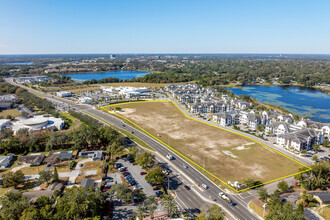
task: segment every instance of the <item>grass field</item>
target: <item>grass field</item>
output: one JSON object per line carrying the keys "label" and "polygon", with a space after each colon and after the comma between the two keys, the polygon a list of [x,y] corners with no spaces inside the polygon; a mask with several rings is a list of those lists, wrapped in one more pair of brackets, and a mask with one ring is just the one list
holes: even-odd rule
{"label": "grass field", "polygon": [[144,103],[132,103],[120,105],[115,105],[123,108],[120,114],[169,145],[201,166],[204,164],[206,170],[210,172],[225,182],[230,181],[232,182],[237,181],[240,183],[249,178],[266,182],[289,175],[296,173],[301,165],[265,147],[242,136],[199,122],[189,119],[170,102],[148,102]]}
{"label": "grass field", "polygon": [[10,115],[13,117],[16,117],[22,114],[21,113],[19,110],[15,109],[8,109],[10,110],[5,110],[1,112],[0,113],[0,117],[6,118],[9,114]]}

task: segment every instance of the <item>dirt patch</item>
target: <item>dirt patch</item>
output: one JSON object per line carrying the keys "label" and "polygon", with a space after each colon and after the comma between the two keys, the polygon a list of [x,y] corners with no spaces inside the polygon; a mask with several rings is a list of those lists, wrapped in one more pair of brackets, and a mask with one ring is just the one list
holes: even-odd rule
{"label": "dirt patch", "polygon": [[186,118],[171,102],[147,102],[145,103],[131,103],[117,106],[122,108],[123,112],[119,113],[144,129],[197,163],[202,166],[204,164],[206,169],[224,181],[238,182],[242,183],[246,179],[251,178],[265,182],[297,172],[300,165],[266,148],[255,142],[251,142],[251,140],[244,137],[212,126]]}

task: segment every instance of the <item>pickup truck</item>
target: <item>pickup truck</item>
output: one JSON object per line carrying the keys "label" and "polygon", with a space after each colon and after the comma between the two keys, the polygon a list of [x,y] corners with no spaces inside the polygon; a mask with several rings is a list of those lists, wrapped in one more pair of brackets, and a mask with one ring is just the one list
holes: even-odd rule
{"label": "pickup truck", "polygon": [[232,202],[232,200],[228,198],[224,193],[222,196],[221,194],[221,198],[225,200],[229,205],[234,206],[236,205],[234,204],[236,203]]}
{"label": "pickup truck", "polygon": [[174,158],[172,155],[168,154],[165,155],[169,160],[173,160]]}

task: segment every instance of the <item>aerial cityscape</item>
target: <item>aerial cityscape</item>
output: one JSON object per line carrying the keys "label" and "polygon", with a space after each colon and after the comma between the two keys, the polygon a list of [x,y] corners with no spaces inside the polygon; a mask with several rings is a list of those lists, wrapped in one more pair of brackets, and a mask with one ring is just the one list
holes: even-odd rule
{"label": "aerial cityscape", "polygon": [[169,219],[228,220],[330,220],[330,28],[330,1],[242,1],[186,1],[148,1],[84,1],[0,0],[0,219],[28,220],[97,219],[165,220]]}

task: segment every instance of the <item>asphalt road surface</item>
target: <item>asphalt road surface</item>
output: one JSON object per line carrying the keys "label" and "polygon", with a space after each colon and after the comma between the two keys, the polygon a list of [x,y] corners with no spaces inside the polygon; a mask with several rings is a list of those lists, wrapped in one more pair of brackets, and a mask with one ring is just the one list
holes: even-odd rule
{"label": "asphalt road surface", "polygon": [[[236,206],[231,206],[226,202],[219,197],[218,195],[222,190],[211,181],[207,178],[201,173],[192,167],[186,162],[173,152],[172,152],[163,145],[149,136],[132,127],[128,125],[124,127],[121,125],[125,124],[119,119],[111,115],[95,109],[89,105],[79,105],[67,100],[57,97],[49,95],[43,93],[29,88],[25,86],[14,83],[11,78],[7,78],[6,81],[7,82],[26,89],[30,92],[35,94],[46,98],[54,102],[63,102],[75,106],[75,110],[84,112],[84,111],[101,119],[114,126],[134,133],[135,136],[153,148],[162,155],[171,154],[176,158],[168,163],[180,169],[180,173],[187,179],[188,179],[191,185],[191,190],[182,191],[192,196],[187,197],[182,196],[183,202],[185,204],[189,204],[192,197],[193,196],[197,197],[192,190],[196,191],[202,197],[204,201],[216,203],[220,205],[227,214],[228,219],[240,219],[244,220],[251,219],[259,219],[249,212],[247,206],[247,202],[242,199],[239,195],[229,195],[227,194],[230,199],[236,203]],[[198,184],[205,184],[209,187],[207,190],[203,190],[196,186]],[[187,169],[183,168],[183,164],[187,164],[189,166]]]}

